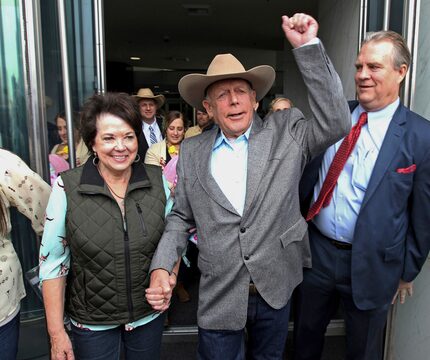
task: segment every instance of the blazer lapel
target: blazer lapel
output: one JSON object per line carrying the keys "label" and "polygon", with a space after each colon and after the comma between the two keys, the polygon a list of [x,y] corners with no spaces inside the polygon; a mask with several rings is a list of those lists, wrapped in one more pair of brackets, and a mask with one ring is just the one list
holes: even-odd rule
{"label": "blazer lapel", "polygon": [[211,198],[221,206],[235,215],[240,216],[226,197],[211,174],[211,159],[213,146],[218,134],[218,128],[210,130],[211,134],[208,141],[208,137],[200,136],[200,143],[196,151],[199,158],[196,167],[197,177],[206,193]]}
{"label": "blazer lapel", "polygon": [[363,209],[375,191],[386,172],[401,143],[405,130],[403,126],[406,121],[406,114],[403,105],[399,105],[388,128],[371,176],[363,201],[360,212]]}
{"label": "blazer lapel", "polygon": [[265,171],[272,145],[272,130],[269,123],[267,126],[263,127],[263,121],[257,116],[255,114],[249,138],[248,149],[247,181],[245,202],[243,215],[245,216],[252,204],[263,175]]}

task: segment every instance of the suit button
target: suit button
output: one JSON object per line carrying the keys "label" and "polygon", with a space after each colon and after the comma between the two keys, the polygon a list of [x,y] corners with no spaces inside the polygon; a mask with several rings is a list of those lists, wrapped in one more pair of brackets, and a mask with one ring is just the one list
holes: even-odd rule
{"label": "suit button", "polygon": [[242,227],[241,229],[240,227],[240,232],[243,233],[247,232],[246,231],[246,228]]}
{"label": "suit button", "polygon": [[244,256],[244,260],[246,260],[246,261],[250,259],[250,256],[246,255]]}

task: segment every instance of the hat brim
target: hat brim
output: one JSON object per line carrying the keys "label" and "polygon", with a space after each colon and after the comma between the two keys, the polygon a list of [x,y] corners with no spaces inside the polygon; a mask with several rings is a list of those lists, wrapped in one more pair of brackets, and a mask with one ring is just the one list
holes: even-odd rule
{"label": "hat brim", "polygon": [[156,95],[152,97],[153,96],[143,96],[133,95],[134,98],[138,101],[141,99],[150,99],[155,101],[157,105],[157,108],[161,108],[165,102],[165,98],[164,95]]}
{"label": "hat brim", "polygon": [[205,97],[205,91],[207,87],[216,82],[221,80],[238,78],[250,82],[256,93],[256,101],[260,101],[268,92],[274,83],[275,77],[275,71],[271,66],[265,65],[261,65],[244,72],[215,75],[208,75],[195,73],[186,75],[179,80],[178,89],[181,96],[188,104],[200,110],[205,110],[202,103]]}

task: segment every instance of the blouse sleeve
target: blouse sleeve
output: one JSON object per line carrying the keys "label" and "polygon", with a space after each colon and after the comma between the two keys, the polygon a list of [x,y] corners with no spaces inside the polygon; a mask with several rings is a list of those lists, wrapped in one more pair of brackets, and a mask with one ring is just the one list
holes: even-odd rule
{"label": "blouse sleeve", "polygon": [[40,249],[39,262],[40,266],[39,275],[41,282],[47,279],[52,279],[68,275],[70,264],[70,251],[66,237],[65,220],[66,222],[67,201],[61,176],[59,176],[53,186],[52,193],[50,197],[46,211],[46,222]]}
{"label": "blouse sleeve", "polygon": [[150,146],[146,153],[145,160],[144,159],[145,164],[160,166],[160,157],[157,153],[157,144],[153,144],[155,145]]}
{"label": "blouse sleeve", "polygon": [[24,161],[14,154],[10,153],[10,157],[8,160],[2,157],[3,161],[8,161],[4,168],[4,174],[2,174],[3,181],[0,182],[0,189],[10,204],[18,209],[18,211],[28,218],[32,222],[32,227],[39,236],[43,230],[45,211],[51,190],[50,186],[36,173],[31,170]]}

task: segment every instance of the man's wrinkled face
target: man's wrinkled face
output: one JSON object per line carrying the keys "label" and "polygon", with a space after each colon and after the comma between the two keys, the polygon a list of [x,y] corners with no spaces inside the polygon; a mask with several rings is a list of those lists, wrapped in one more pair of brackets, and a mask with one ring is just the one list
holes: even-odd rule
{"label": "man's wrinkled face", "polygon": [[355,79],[357,96],[360,103],[366,111],[377,111],[384,108],[396,100],[399,95],[400,85],[406,74],[408,68],[405,64],[396,69],[394,65],[393,56],[394,56],[393,45],[390,41],[372,41],[363,45],[357,58],[355,66],[356,70]]}
{"label": "man's wrinkled face", "polygon": [[202,103],[209,115],[219,126],[227,138],[236,138],[245,133],[250,126],[252,122],[254,112],[254,108],[256,104],[256,94],[247,81],[240,79],[229,79],[216,82],[210,85],[207,91],[207,97]]}

